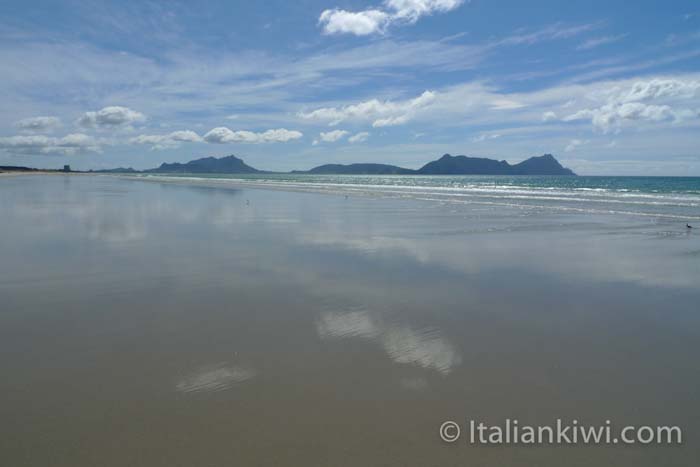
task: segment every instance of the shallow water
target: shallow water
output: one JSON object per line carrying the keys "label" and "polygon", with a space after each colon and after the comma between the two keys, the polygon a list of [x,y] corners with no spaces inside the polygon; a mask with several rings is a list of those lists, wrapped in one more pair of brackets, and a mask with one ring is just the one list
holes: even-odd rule
{"label": "shallow water", "polygon": [[139,174],[132,177],[160,180],[188,180],[198,183],[205,182],[225,185],[233,183],[241,185],[347,194],[362,194],[378,196],[388,196],[498,207],[514,207],[536,211],[549,210],[579,212],[591,214],[608,214],[631,215],[683,220],[700,220],[700,177],[564,176],[485,176],[481,175],[463,176],[371,175],[253,174]]}
{"label": "shallow water", "polygon": [[[0,250],[0,367],[4,375],[0,382],[0,455],[5,466],[369,465],[694,466],[700,461],[699,338],[700,236],[672,217],[473,203],[418,196],[397,198],[371,190],[312,193],[293,187],[255,188],[245,183],[142,180],[77,175],[69,176],[19,176],[0,179],[0,218],[3,222]],[[475,446],[462,441],[448,445],[437,437],[442,421],[473,419],[499,424],[507,418],[530,424],[551,424],[556,417],[599,425],[609,418],[616,425],[678,425],[685,431],[683,446]]]}

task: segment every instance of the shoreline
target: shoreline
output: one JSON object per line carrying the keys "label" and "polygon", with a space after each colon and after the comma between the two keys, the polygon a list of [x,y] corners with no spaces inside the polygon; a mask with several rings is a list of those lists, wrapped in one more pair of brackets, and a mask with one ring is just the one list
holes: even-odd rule
{"label": "shoreline", "polygon": [[[430,186],[423,187],[415,186],[315,182],[299,182],[280,180],[264,180],[237,178],[184,177],[168,175],[133,176],[129,175],[110,175],[121,179],[152,182],[167,184],[199,186],[236,189],[241,187],[254,189],[325,194],[339,196],[360,196],[372,198],[401,199],[410,199],[441,204],[462,205],[475,205],[532,210],[543,210],[564,213],[590,214],[612,216],[625,216],[662,219],[666,221],[700,221],[700,216],[695,213],[683,214],[633,211],[628,209],[598,209],[560,204],[555,202],[580,201],[594,203],[605,203],[616,206],[634,205],[636,203],[616,200],[605,200],[593,198],[583,198],[577,199],[544,195],[530,196],[519,193],[511,197],[507,195],[501,197],[475,192],[460,193],[456,189]],[[541,204],[542,201],[554,203]],[[522,201],[533,201],[531,204]],[[700,197],[696,202],[700,205]],[[692,203],[689,207],[696,207]]]}
{"label": "shoreline", "polygon": [[[498,185],[492,186],[488,184],[475,188],[464,188],[449,186],[390,184],[368,182],[386,180],[386,176],[311,176],[311,181],[277,179],[235,178],[159,175],[154,174],[145,176],[106,173],[43,171],[42,172],[0,173],[9,176],[32,175],[91,175],[128,181],[136,181],[172,185],[229,189],[240,189],[244,188],[299,193],[313,193],[335,196],[411,200],[443,206],[462,207],[466,209],[477,206],[496,209],[514,209],[533,213],[548,212],[553,215],[604,216],[609,220],[616,216],[634,221],[645,220],[665,224],[670,224],[700,221],[700,195],[675,195],[671,193],[631,193],[626,190],[610,193],[601,193],[599,188],[579,188],[568,192],[563,188],[555,190],[526,186]],[[345,183],[328,181],[323,179],[343,178]],[[402,181],[402,176],[398,176],[390,180]],[[365,179],[366,183],[356,183]]]}

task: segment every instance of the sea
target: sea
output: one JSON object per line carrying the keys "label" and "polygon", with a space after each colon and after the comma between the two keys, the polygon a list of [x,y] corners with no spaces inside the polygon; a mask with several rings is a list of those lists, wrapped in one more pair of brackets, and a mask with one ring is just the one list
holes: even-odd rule
{"label": "sea", "polygon": [[141,174],[136,177],[161,180],[183,180],[230,183],[288,190],[327,192],[349,195],[361,195],[409,198],[460,204],[474,204],[512,207],[534,211],[566,211],[583,213],[642,216],[662,219],[696,221],[700,220],[700,177],[587,176],[478,176],[351,175],[271,174],[234,174],[230,175],[184,174]]}

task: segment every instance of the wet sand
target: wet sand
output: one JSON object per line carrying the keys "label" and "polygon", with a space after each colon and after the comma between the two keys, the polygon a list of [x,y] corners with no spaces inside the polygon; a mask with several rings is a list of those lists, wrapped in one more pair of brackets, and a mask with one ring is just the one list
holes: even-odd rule
{"label": "wet sand", "polygon": [[[686,231],[675,221],[523,210],[434,202],[218,186],[149,182],[104,176],[29,176],[5,177],[0,183],[0,218],[3,222],[0,250],[0,396],[0,455],[7,466],[226,466],[230,465],[327,466],[387,465],[572,466],[695,466],[700,462],[700,338],[700,233]],[[678,425],[685,431],[683,446],[475,446],[461,441],[446,445],[437,435],[442,421],[476,419],[500,425],[507,417],[525,424],[551,424],[556,417],[598,425],[609,419],[616,425]]]}

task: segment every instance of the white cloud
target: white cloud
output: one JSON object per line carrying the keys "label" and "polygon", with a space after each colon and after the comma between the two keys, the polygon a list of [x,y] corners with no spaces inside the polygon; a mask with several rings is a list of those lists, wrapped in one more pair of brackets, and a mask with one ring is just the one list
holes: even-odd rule
{"label": "white cloud", "polygon": [[416,98],[402,101],[382,101],[374,99],[342,107],[330,107],[320,108],[307,113],[301,112],[297,115],[302,118],[317,121],[326,122],[332,127],[346,120],[364,121],[371,121],[374,127],[380,127],[398,125],[405,123],[413,117],[416,112],[428,106],[435,100],[436,94],[431,91],[426,91]]}
{"label": "white cloud", "polygon": [[327,132],[322,132],[319,134],[319,138],[313,141],[313,144],[316,145],[322,142],[335,142],[341,139],[346,136],[349,132],[345,130],[334,130]]}
{"label": "white cloud", "polygon": [[588,50],[604,45],[616,42],[626,37],[626,34],[622,34],[615,36],[606,36],[594,38],[589,39],[577,46],[577,50]]}
{"label": "white cloud", "polygon": [[700,90],[700,80],[688,80],[669,78],[656,78],[646,81],[637,81],[627,92],[623,92],[620,96],[621,101],[628,102],[642,100],[666,98],[681,98],[685,99],[694,97],[698,95]]}
{"label": "white cloud", "polygon": [[226,127],[217,127],[205,134],[203,138],[206,142],[215,144],[238,143],[258,143],[281,142],[286,142],[301,138],[303,133],[293,130],[288,130],[283,128],[277,129],[272,129],[262,132],[254,132],[243,130],[233,131]]}
{"label": "white cloud", "polygon": [[[664,125],[692,125],[700,109],[700,73],[682,75],[635,78],[578,84],[566,84],[534,91],[515,93],[502,92],[492,84],[469,82],[424,93],[425,98],[385,101],[374,99],[358,102],[350,102],[301,111],[297,114],[300,118],[336,125],[346,122],[365,123],[379,127],[389,124],[421,124],[420,132],[436,126],[451,128],[477,125],[482,132],[508,134],[498,129],[519,125],[531,132],[569,131],[566,125],[542,125],[543,119],[546,123],[554,121],[593,123],[593,128],[604,132],[617,131],[627,126],[647,124]],[[643,108],[637,105],[625,105],[639,102],[657,107]],[[604,107],[610,100],[616,103],[612,110]]]}
{"label": "white cloud", "polygon": [[100,144],[93,137],[83,134],[78,133],[76,134],[70,134],[60,138],[37,135],[0,137],[0,148],[11,154],[40,155],[49,155],[53,154],[68,155],[91,151],[92,152],[100,152]]}
{"label": "white cloud", "polygon": [[163,135],[147,135],[143,134],[130,139],[129,142],[133,144],[148,144],[153,146],[153,149],[165,149],[177,147],[183,142],[202,142],[203,138],[193,131],[187,130],[180,131],[176,131]]}
{"label": "white cloud", "polygon": [[574,151],[580,146],[587,143],[587,141],[585,141],[578,139],[572,139],[565,148],[564,151],[567,152],[572,152]]}
{"label": "white cloud", "polygon": [[435,13],[442,13],[450,11],[457,8],[464,3],[464,0],[385,0],[384,4],[388,9],[393,10],[392,18],[405,20],[411,23],[415,23],[420,17],[431,15]]}
{"label": "white cloud", "polygon": [[27,131],[49,131],[61,126],[61,122],[59,118],[52,116],[40,116],[38,117],[26,118],[17,122],[16,125],[19,129]]}
{"label": "white cloud", "polygon": [[117,106],[109,106],[97,111],[85,112],[78,120],[78,124],[84,127],[116,127],[144,121],[146,119],[144,114],[125,107]]}
{"label": "white cloud", "polygon": [[620,125],[623,120],[644,120],[653,122],[668,121],[674,120],[677,116],[671,107],[667,105],[649,105],[637,102],[635,103],[612,103],[604,105],[598,108],[581,110],[571,115],[564,117],[564,121],[586,120],[590,119],[593,125],[604,132],[610,131],[612,127]]}
{"label": "white cloud", "polygon": [[460,6],[465,0],[384,0],[383,5],[384,9],[375,8],[354,12],[338,9],[323,10],[319,18],[319,23],[323,28],[323,32],[327,34],[353,34],[359,36],[381,33],[390,25],[394,23],[415,23],[420,17],[450,11]]}
{"label": "white cloud", "polygon": [[406,114],[397,116],[384,118],[383,119],[379,119],[373,122],[372,126],[376,128],[401,125],[409,121],[410,117]]}
{"label": "white cloud", "polygon": [[366,141],[370,135],[370,133],[368,132],[359,132],[354,135],[348,138],[348,142],[353,143],[360,143]]}
{"label": "white cloud", "polygon": [[350,12],[345,10],[333,9],[333,10],[324,10],[319,18],[319,22],[323,27],[324,34],[339,34],[348,33],[361,36],[382,32],[390,19],[389,15],[379,10],[374,9],[357,12]]}
{"label": "white cloud", "polygon": [[633,121],[659,122],[666,121],[680,121],[698,117],[697,109],[689,106],[698,104],[695,98],[700,94],[700,80],[686,80],[678,78],[655,78],[645,81],[637,81],[627,87],[615,86],[587,96],[591,100],[602,102],[600,106],[584,108],[564,117],[562,121],[590,120],[594,127],[606,133],[614,129],[620,129],[623,123]]}

